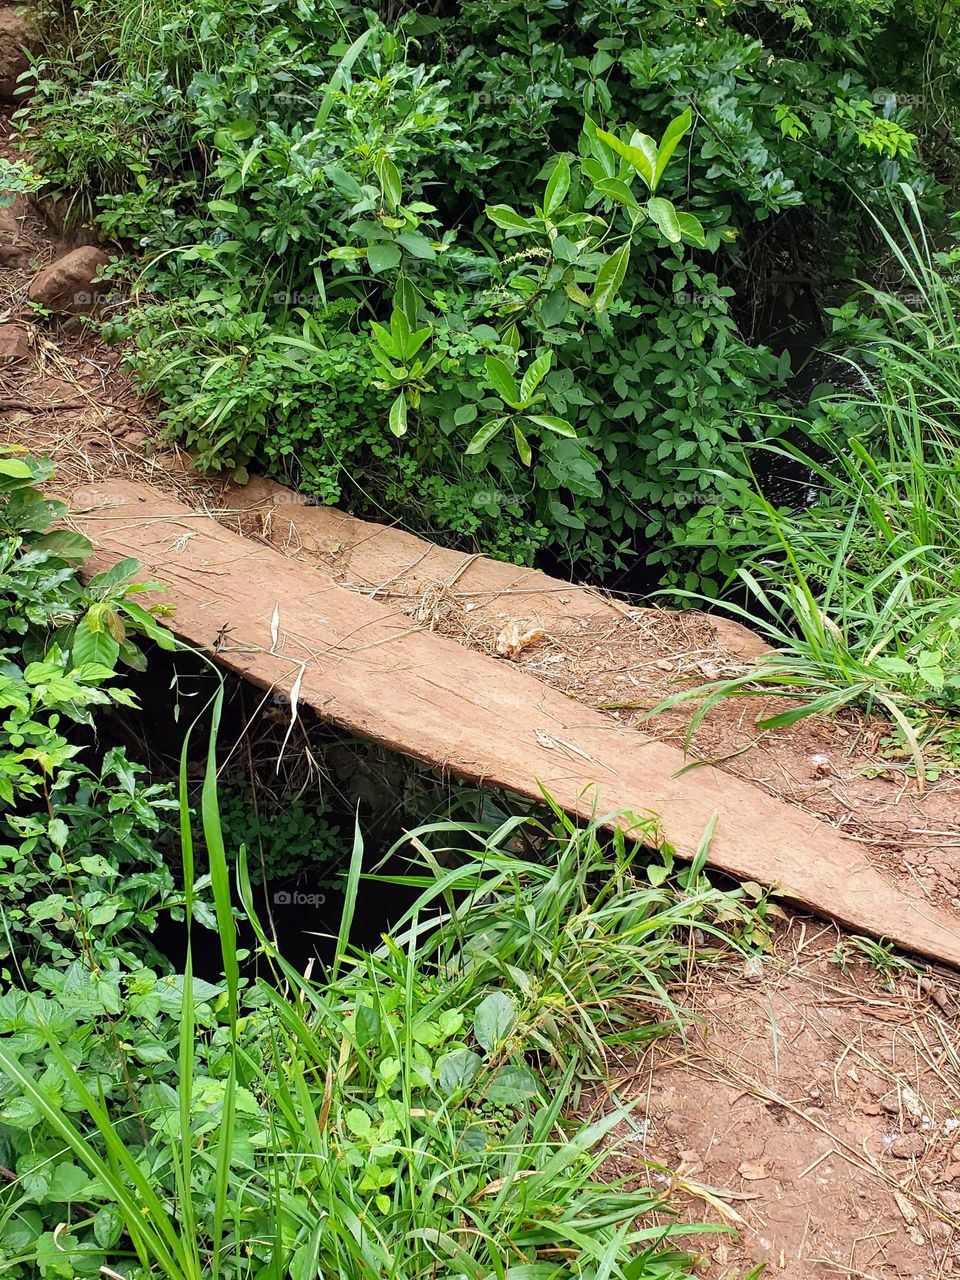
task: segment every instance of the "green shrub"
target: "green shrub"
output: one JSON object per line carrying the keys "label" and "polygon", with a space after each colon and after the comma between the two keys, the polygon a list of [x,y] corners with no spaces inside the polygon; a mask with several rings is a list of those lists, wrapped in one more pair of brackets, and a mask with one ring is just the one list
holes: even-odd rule
{"label": "green shrub", "polygon": [[233,850],[243,845],[250,851],[250,875],[255,882],[289,878],[311,868],[311,885],[315,888],[329,887],[340,882],[343,866],[349,857],[349,846],[339,828],[328,821],[322,804],[311,804],[296,796],[264,794],[256,784],[246,779],[220,781],[219,800],[222,827],[227,848]]}
{"label": "green shrub", "polygon": [[915,204],[909,218],[899,215],[895,232],[884,232],[888,249],[901,274],[897,291],[867,289],[859,307],[847,306],[835,312],[837,337],[858,353],[864,392],[837,393],[825,399],[811,421],[791,424],[805,429],[804,443],[777,450],[781,457],[804,468],[816,501],[795,511],[780,510],[744,489],[744,501],[754,512],[755,527],[768,535],[760,545],[741,546],[736,578],[748,591],[748,616],[757,617],[777,649],[747,676],[717,685],[695,719],[726,694],[773,687],[801,704],[761,723],[768,728],[855,703],[891,717],[922,779],[921,737],[951,742],[960,703],[960,336],[960,292],[950,274],[955,255],[932,250]]}
{"label": "green shrub", "polygon": [[[588,13],[568,4],[467,3],[449,16],[415,8],[377,13],[348,6],[195,1],[147,5],[46,2],[43,15],[60,52],[42,61],[28,122],[46,179],[95,209],[104,234],[137,245],[145,258],[138,303],[112,331],[135,340],[134,364],[165,401],[170,429],[208,466],[242,469],[253,462],[362,514],[384,513],[421,531],[529,562],[545,544],[582,569],[606,570],[644,550],[670,581],[718,583],[730,567],[722,530],[747,470],[741,446],[769,428],[790,362],[742,338],[736,318],[765,308],[769,270],[829,284],[872,253],[878,243],[852,192],[872,202],[894,181],[907,178],[931,211],[940,193],[919,162],[911,124],[926,108],[897,102],[898,88],[915,94],[911,51],[898,61],[888,35],[906,20],[885,0],[782,4],[647,4],[610,0]],[[603,135],[626,141],[636,127],[655,136],[688,109],[691,121],[652,205],[618,184],[637,173]],[[517,376],[549,352],[539,413],[519,419],[495,393],[487,359],[503,360]],[[396,313],[426,337],[407,363],[384,352],[371,320],[389,330]],[[497,416],[509,420],[481,451],[468,448]],[[710,565],[695,566],[698,543],[715,532]],[[918,2],[909,11],[918,33],[933,21]],[[604,263],[612,289],[593,292]],[[670,205],[689,210],[687,222],[666,213]]]}
{"label": "green shrub", "polygon": [[173,642],[151,614],[136,602],[135,562],[125,561],[82,584],[76,570],[92,551],[87,539],[52,525],[66,512],[62,504],[46,499],[38,486],[52,474],[50,465],[5,449],[0,452],[0,700],[4,715],[0,736],[0,972],[6,983],[41,966],[68,966],[81,955],[89,966],[131,962],[131,946],[143,958],[159,960],[149,940],[161,910],[181,914],[183,899],[157,843],[176,804],[169,787],[146,782],[144,769],[115,747],[96,759],[94,714],[112,706],[133,706],[132,694],[115,680],[118,661],[141,669],[145,657],[133,638],[138,632],[167,647]]}
{"label": "green shrub", "polygon": [[[705,1230],[644,1217],[668,1209],[660,1193],[609,1181],[600,1168],[617,1146],[613,1126],[631,1125],[630,1108],[617,1102],[592,1124],[574,1113],[580,1083],[602,1071],[607,1050],[642,1041],[678,1025],[666,983],[688,970],[694,928],[723,941],[725,930],[763,928],[748,899],[712,890],[698,866],[671,880],[669,853],[645,875],[632,870],[633,850],[620,836],[612,843],[597,828],[529,826],[529,836],[543,845],[543,862],[518,859],[503,847],[527,824],[515,819],[498,828],[432,827],[410,834],[414,846],[456,856],[455,868],[425,854],[421,898],[372,955],[349,957],[344,948],[356,899],[362,849],[356,844],[337,959],[321,981],[309,981],[287,964],[262,933],[261,944],[281,981],[238,989],[231,929],[221,930],[228,979],[217,985],[137,969],[92,976],[81,963],[65,974],[38,976],[43,994],[0,996],[0,1152],[17,1177],[0,1192],[8,1204],[0,1239],[11,1274],[95,1275],[104,1266],[127,1277],[275,1276],[386,1276],[559,1274],[649,1280],[691,1276],[696,1259],[676,1248],[684,1232]],[[214,788],[203,805],[208,843],[212,841]],[[213,856],[215,880],[227,867]]]}

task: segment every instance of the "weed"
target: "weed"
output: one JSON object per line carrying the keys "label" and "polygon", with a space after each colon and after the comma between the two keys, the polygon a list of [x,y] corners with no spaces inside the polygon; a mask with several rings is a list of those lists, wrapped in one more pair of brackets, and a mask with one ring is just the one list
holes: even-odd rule
{"label": "weed", "polygon": [[[836,397],[824,403],[824,415],[810,427],[810,447],[768,447],[806,470],[818,492],[813,506],[794,511],[778,510],[758,492],[743,494],[770,536],[759,548],[744,548],[736,576],[749,595],[749,607],[723,606],[738,616],[758,624],[777,648],[742,676],[678,695],[701,699],[690,732],[721,697],[759,692],[791,699],[791,709],[758,722],[763,729],[787,726],[808,715],[828,714],[850,704],[881,713],[893,722],[921,782],[925,774],[921,738],[936,723],[938,735],[948,734],[960,706],[960,434],[955,408],[960,394],[960,294],[935,261],[918,211],[907,197],[914,227],[899,213],[895,233],[882,229],[891,253],[914,290],[909,305],[893,294],[874,290],[867,295],[874,312],[859,325],[863,379],[870,395]],[[837,432],[837,422],[858,422],[854,435]]]}
{"label": "weed", "polygon": [[845,973],[854,959],[864,960],[884,981],[888,989],[893,989],[896,978],[904,974],[916,974],[920,972],[917,967],[895,952],[893,945],[881,939],[877,940],[858,935],[846,935],[838,941],[832,959]]}

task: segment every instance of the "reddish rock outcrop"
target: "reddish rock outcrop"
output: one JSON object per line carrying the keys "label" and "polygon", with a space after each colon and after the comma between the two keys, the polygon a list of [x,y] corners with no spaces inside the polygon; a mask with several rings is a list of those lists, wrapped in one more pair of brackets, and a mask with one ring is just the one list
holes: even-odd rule
{"label": "reddish rock outcrop", "polygon": [[19,197],[12,205],[0,207],[0,266],[15,267],[22,265],[27,259],[29,255],[22,229],[22,217],[26,202]]}
{"label": "reddish rock outcrop", "polygon": [[73,250],[44,269],[36,276],[28,291],[29,300],[57,313],[81,314],[90,311],[98,295],[105,291],[106,285],[96,279],[101,269],[109,262],[107,255],[93,246],[83,246]]}
{"label": "reddish rock outcrop", "polygon": [[26,326],[17,324],[0,324],[0,366],[24,362],[29,359],[31,352],[30,332]]}

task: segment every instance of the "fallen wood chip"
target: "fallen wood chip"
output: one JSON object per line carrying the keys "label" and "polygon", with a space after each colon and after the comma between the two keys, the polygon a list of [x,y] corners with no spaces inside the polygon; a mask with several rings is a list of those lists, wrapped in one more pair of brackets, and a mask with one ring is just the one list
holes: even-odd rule
{"label": "fallen wood chip", "polygon": [[495,645],[496,653],[513,661],[518,661],[526,649],[534,645],[546,637],[546,631],[539,627],[527,627],[520,623],[514,621],[507,624],[500,632],[496,639]]}

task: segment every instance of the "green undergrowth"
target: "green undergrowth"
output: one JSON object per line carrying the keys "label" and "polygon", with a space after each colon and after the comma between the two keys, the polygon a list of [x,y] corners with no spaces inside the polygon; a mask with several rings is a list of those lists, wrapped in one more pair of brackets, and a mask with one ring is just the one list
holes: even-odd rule
{"label": "green undergrowth", "polygon": [[[704,873],[711,831],[691,865],[680,865],[652,819],[576,825],[548,803],[544,818],[510,817],[496,824],[435,822],[405,834],[384,865],[408,869],[380,882],[417,895],[370,952],[350,947],[351,926],[364,914],[369,875],[358,828],[342,885],[344,907],[332,959],[311,975],[293,967],[257,920],[236,797],[220,796],[222,689],[184,737],[178,781],[154,780],[120,748],[98,746],[113,707],[135,707],[121,673],[148,660],[138,638],[169,648],[170,634],[138,601],[137,565],[128,561],[83,583],[78,572],[91,550],[82,537],[50,527],[65,513],[40,492],[50,467],[9,451],[0,456],[0,571],[3,577],[0,757],[0,926],[5,943],[0,979],[0,1268],[15,1280],[59,1278],[315,1280],[318,1276],[554,1280],[567,1276],[662,1280],[691,1276],[699,1263],[684,1236],[721,1227],[681,1225],[670,1210],[666,1172],[639,1164],[624,1182],[605,1163],[643,1119],[615,1095],[594,1111],[584,1087],[604,1082],[612,1064],[686,1025],[673,992],[692,966],[764,946],[776,911],[756,886],[721,892]],[[187,947],[181,972],[155,945],[159,921],[173,922]],[[194,738],[210,729],[200,793],[193,784]],[[239,926],[253,930],[252,951],[239,948]],[[287,829],[290,857],[304,833]]]}
{"label": "green undergrowth", "polygon": [[[371,955],[349,954],[345,939],[357,897],[361,851],[357,845],[337,960],[321,981],[306,980],[260,935],[278,980],[248,984],[241,979],[227,900],[226,864],[214,865],[226,978],[215,985],[192,978],[124,967],[96,974],[80,960],[61,972],[43,974],[38,990],[6,994],[0,1065],[6,1081],[2,1133],[16,1176],[5,1190],[8,1252],[17,1240],[23,1275],[43,1259],[43,1274],[94,1275],[104,1265],[126,1276],[266,1275],[683,1276],[695,1265],[660,1191],[605,1177],[602,1163],[618,1146],[613,1129],[631,1130],[631,1105],[617,1102],[586,1121],[574,1106],[584,1082],[601,1079],[609,1052],[632,1050],[678,1024],[667,986],[688,964],[694,927],[725,947],[731,933],[757,927],[750,902],[712,889],[697,868],[655,885],[635,869],[629,844],[603,838],[597,826],[540,830],[545,861],[527,862],[503,850],[517,823],[495,831],[449,830],[444,843],[459,865],[444,866],[424,851],[423,895]],[[208,846],[216,848],[214,789],[204,803]],[[412,834],[417,845],[436,833]]]}
{"label": "green undergrowth", "polygon": [[845,306],[833,315],[838,338],[858,351],[860,392],[825,396],[811,420],[791,420],[801,443],[767,450],[802,474],[815,499],[794,511],[778,508],[745,487],[744,496],[766,538],[758,545],[740,545],[736,577],[748,596],[745,608],[726,607],[763,630],[777,650],[740,677],[682,695],[702,699],[690,732],[718,699],[737,694],[781,694],[793,703],[789,710],[759,722],[770,729],[852,705],[888,718],[895,729],[887,758],[900,757],[918,778],[935,777],[942,765],[960,765],[960,436],[960,295],[955,278],[960,254],[931,245],[919,211],[907,201],[908,215],[897,217],[895,231],[880,230],[898,273],[897,289],[866,289],[858,306]]}
{"label": "green undergrowth", "polygon": [[130,255],[103,310],[109,336],[128,341],[133,364],[161,400],[168,431],[207,467],[239,472],[259,466],[357,514],[384,516],[435,538],[528,563],[544,548],[585,573],[606,573],[644,557],[669,584],[716,589],[723,576],[723,531],[749,470],[742,446],[776,430],[791,360],[765,346],[784,279],[810,280],[830,298],[876,253],[878,239],[857,198],[879,207],[892,184],[906,180],[932,218],[940,213],[949,166],[932,169],[922,142],[956,110],[954,40],[920,0],[809,0],[805,3],[604,0],[599,6],[472,1],[447,12],[424,6],[201,0],[40,0],[46,45],[21,122],[47,187]]}

